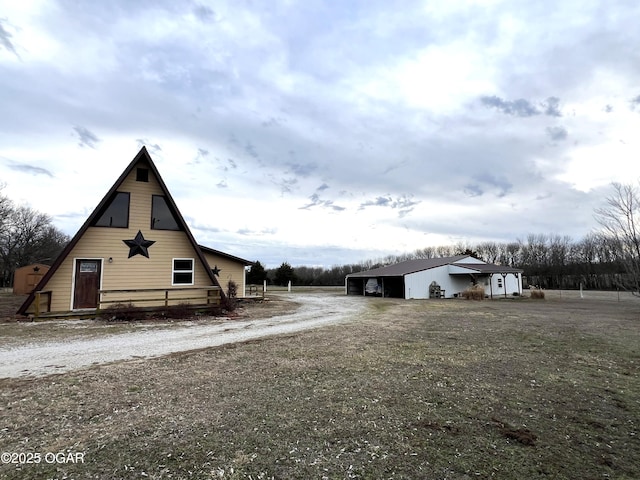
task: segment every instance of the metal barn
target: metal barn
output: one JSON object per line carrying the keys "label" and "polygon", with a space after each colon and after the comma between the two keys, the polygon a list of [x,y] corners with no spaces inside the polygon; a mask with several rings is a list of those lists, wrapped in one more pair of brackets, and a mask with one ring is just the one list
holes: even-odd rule
{"label": "metal barn", "polygon": [[484,287],[485,293],[488,297],[520,295],[522,291],[522,274],[523,270],[506,266],[491,264],[467,255],[449,257],[411,260],[370,270],[347,275],[345,279],[346,295],[363,295],[410,299],[447,298],[454,298],[473,285],[480,285]]}

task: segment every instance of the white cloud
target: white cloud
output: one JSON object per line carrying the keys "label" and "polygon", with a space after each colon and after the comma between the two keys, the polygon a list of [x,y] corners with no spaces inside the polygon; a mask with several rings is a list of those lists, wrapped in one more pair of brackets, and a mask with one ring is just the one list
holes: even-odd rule
{"label": "white cloud", "polygon": [[[640,109],[631,102],[640,95],[640,71],[634,46],[640,42],[640,31],[632,26],[640,7],[630,2],[523,2],[501,1],[405,2],[402,9],[381,1],[358,3],[273,2],[269,4],[145,2],[76,2],[58,1],[11,3],[2,13],[2,24],[15,51],[0,48],[0,87],[5,94],[0,122],[0,180],[8,183],[5,193],[51,215],[60,227],[73,234],[135,154],[144,140],[184,215],[192,222],[199,241],[234,254],[277,264],[280,255],[304,263],[338,263],[461,239],[513,240],[547,228],[559,234],[584,235],[592,228],[592,208],[603,201],[609,181],[629,182],[640,176],[636,135],[640,121]],[[211,205],[226,206],[212,215]]]}

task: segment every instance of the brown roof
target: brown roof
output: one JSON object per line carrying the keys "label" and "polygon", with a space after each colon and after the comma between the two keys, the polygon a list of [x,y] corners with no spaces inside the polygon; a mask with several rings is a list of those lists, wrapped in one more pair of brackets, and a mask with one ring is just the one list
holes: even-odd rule
{"label": "brown roof", "polygon": [[255,262],[240,258],[211,248],[199,244],[199,247],[203,252],[220,256],[236,262],[244,264],[246,266],[253,265]]}
{"label": "brown roof", "polygon": [[387,266],[366,271],[349,274],[347,277],[361,277],[394,276],[401,276],[454,263],[470,256],[466,255],[457,255],[459,256],[424,259],[418,259],[410,260]]}
{"label": "brown roof", "polygon": [[472,258],[468,255],[456,255],[458,256],[424,259],[418,259],[410,260],[387,266],[366,271],[358,272],[347,275],[347,277],[379,277],[402,276],[421,271],[448,265],[454,265],[474,270],[480,273],[522,273],[523,270],[510,267],[484,263],[483,264],[473,263],[463,263],[465,259]]}

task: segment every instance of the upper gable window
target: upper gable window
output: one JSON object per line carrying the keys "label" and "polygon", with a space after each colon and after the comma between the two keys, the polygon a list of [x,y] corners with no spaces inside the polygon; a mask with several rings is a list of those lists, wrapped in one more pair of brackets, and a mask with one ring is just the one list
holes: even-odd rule
{"label": "upper gable window", "polygon": [[152,209],[151,228],[158,230],[181,230],[179,224],[171,210],[164,196],[156,195],[152,195]]}
{"label": "upper gable window", "polygon": [[127,192],[116,192],[107,204],[103,211],[99,214],[98,218],[93,224],[93,226],[103,227],[128,228],[129,214],[130,194]]}
{"label": "upper gable window", "polygon": [[136,181],[141,182],[148,182],[149,180],[149,170],[146,168],[137,168],[136,175]]}

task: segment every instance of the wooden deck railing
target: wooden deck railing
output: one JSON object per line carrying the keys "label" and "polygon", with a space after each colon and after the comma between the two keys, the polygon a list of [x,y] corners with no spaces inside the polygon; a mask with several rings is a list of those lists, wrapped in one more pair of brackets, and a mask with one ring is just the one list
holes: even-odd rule
{"label": "wooden deck railing", "polygon": [[[164,305],[166,307],[180,303],[191,303],[195,305],[219,305],[221,300],[221,287],[190,287],[168,288],[144,289],[111,289],[99,290],[100,297],[98,309],[102,309],[106,306],[121,303],[130,303],[134,304],[147,303],[151,302]],[[144,297],[140,298],[135,295],[124,295],[127,294],[137,294],[148,294],[148,298]],[[178,295],[173,297],[170,293],[184,293],[187,292],[187,296]],[[117,298],[111,299],[105,298],[114,294]],[[192,291],[194,295],[189,295]]]}
{"label": "wooden deck railing", "polygon": [[264,299],[265,293],[264,286],[261,284],[247,284],[246,287],[248,296],[251,297],[262,296]]}
{"label": "wooden deck railing", "polygon": [[[34,317],[37,318],[43,313],[51,312],[51,303],[52,291],[35,291],[34,308]],[[44,309],[43,306],[43,299],[44,301]]]}
{"label": "wooden deck railing", "polygon": [[55,318],[88,317],[92,316],[92,312],[96,313],[100,310],[111,305],[131,303],[144,308],[168,307],[182,303],[189,303],[195,307],[221,304],[221,287],[188,287],[145,289],[111,289],[99,290],[99,301],[96,309],[51,312],[52,291],[38,291],[34,292],[33,312],[29,315],[32,319]]}

